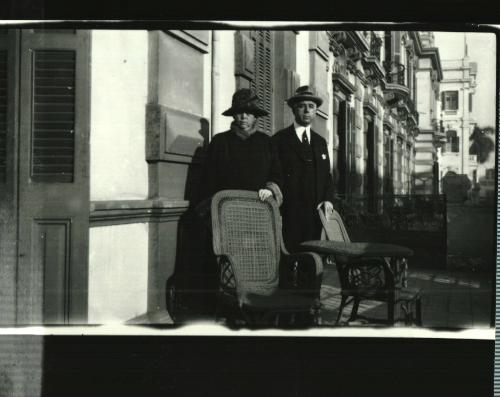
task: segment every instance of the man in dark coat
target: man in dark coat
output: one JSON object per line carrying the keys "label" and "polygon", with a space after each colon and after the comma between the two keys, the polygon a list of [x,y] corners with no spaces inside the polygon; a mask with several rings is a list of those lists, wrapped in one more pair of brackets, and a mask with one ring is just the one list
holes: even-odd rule
{"label": "man in dark coat", "polygon": [[311,124],[316,114],[317,109],[323,102],[321,98],[315,95],[308,86],[298,87],[295,93],[287,102],[291,108],[295,117],[294,123],[288,127],[277,132],[273,137],[280,158],[284,179],[282,190],[284,200],[281,209],[283,224],[283,235],[286,248],[292,252],[300,251],[299,244],[304,241],[319,239],[321,234],[321,222],[319,217],[318,210],[322,205],[326,211],[331,211],[334,193],[332,176],[330,170],[330,161],[327,146],[325,139],[311,129]]}

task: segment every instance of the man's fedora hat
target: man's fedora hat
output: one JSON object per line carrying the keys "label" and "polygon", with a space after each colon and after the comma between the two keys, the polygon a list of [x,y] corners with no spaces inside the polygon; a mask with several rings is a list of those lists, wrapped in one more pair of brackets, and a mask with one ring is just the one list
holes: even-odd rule
{"label": "man's fedora hat", "polygon": [[268,112],[258,106],[259,101],[259,97],[255,94],[249,89],[244,88],[238,90],[233,94],[231,107],[221,114],[227,116],[232,116],[236,114],[245,112],[253,114],[257,117],[264,116],[268,115]]}
{"label": "man's fedora hat", "polygon": [[287,100],[287,104],[291,107],[298,102],[307,100],[315,102],[319,108],[323,102],[322,98],[316,95],[312,88],[306,85],[307,86],[302,86],[296,89],[295,94]]}

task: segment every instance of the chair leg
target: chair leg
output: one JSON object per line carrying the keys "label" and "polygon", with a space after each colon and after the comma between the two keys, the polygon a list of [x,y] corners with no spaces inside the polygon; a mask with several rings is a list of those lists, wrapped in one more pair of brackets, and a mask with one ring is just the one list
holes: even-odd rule
{"label": "chair leg", "polygon": [[388,324],[390,325],[394,325],[394,318],[395,302],[394,298],[390,298],[387,302],[388,318]]}
{"label": "chair leg", "polygon": [[416,323],[418,326],[422,326],[422,318],[421,301],[421,297],[418,297],[416,300]]}
{"label": "chair leg", "polygon": [[354,301],[353,306],[349,320],[349,321],[353,321],[357,318],[357,314],[359,306],[360,301],[358,300],[360,299],[355,298]]}
{"label": "chair leg", "polygon": [[321,309],[321,305],[319,302],[318,304],[313,310],[313,325],[317,325],[318,326],[322,325]]}
{"label": "chair leg", "polygon": [[222,301],[222,297],[220,293],[218,294],[217,294],[215,307],[214,316],[216,324],[219,321],[221,312]]}
{"label": "chair leg", "polygon": [[341,303],[339,308],[339,312],[336,320],[335,325],[338,325],[342,315],[343,310],[345,306],[347,298],[347,296],[342,296],[341,299]]}

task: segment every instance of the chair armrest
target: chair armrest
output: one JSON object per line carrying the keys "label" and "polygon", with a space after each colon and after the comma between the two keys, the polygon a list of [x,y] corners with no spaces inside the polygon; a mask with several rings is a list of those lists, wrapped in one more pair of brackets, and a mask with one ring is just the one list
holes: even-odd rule
{"label": "chair armrest", "polygon": [[319,294],[319,290],[321,286],[323,273],[323,264],[321,258],[318,254],[310,252],[303,252],[287,255],[282,255],[280,266],[280,287],[282,288],[304,290],[304,292],[313,292]]}

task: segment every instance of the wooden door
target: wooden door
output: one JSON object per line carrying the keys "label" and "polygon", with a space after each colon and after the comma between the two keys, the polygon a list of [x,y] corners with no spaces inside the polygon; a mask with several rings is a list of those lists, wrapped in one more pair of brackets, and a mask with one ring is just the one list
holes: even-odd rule
{"label": "wooden door", "polygon": [[0,36],[0,325],[13,325],[16,320],[16,274],[17,252],[17,179],[16,154],[17,148],[16,144],[18,115],[17,111],[18,89],[16,83],[18,79],[18,49],[19,32],[14,29],[0,29]]}
{"label": "wooden door", "polygon": [[89,33],[85,31],[61,30],[56,31],[31,29],[21,31],[20,50],[20,73],[18,215],[18,278],[17,309],[18,323],[85,323],[87,315],[89,196],[89,73]]}

